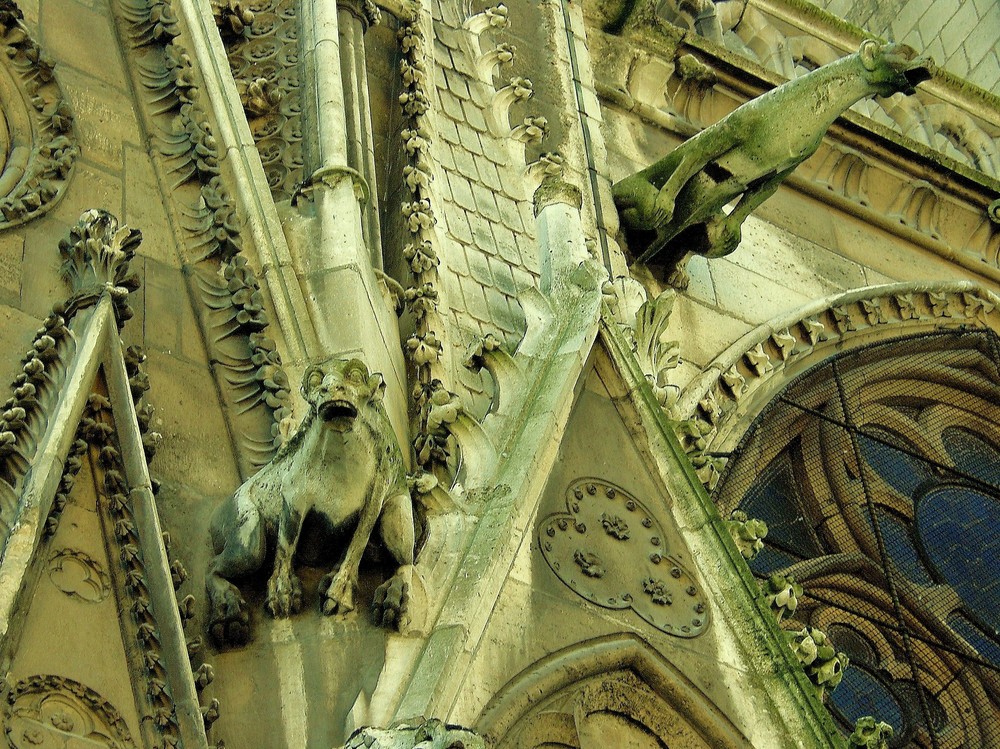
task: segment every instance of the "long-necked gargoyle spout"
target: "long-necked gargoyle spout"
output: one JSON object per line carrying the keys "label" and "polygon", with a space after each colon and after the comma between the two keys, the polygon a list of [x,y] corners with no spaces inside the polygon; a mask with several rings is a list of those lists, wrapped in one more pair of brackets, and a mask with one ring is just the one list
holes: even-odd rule
{"label": "long-necked gargoyle spout", "polygon": [[[862,42],[859,51],[775,88],[737,108],[726,117],[690,138],[662,159],[613,185],[613,193],[637,261],[653,264],[671,274],[692,252],[716,258],[733,252],[740,243],[742,222],[806,159],[817,150],[827,130],[840,114],[860,99],[897,93],[914,94],[916,84],[931,78],[936,67],[931,59],[902,44],[884,43],[869,39]],[[734,209],[727,215],[722,207],[737,199]]]}

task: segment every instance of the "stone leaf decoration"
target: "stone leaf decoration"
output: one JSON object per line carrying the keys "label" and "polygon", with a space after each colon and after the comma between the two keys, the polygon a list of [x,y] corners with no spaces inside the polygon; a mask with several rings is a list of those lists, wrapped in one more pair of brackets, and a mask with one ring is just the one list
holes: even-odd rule
{"label": "stone leaf decoration", "polygon": [[310,409],[296,431],[272,459],[216,510],[210,531],[215,557],[210,563],[206,581],[209,599],[209,629],[219,644],[242,645],[250,639],[249,616],[246,603],[231,580],[257,571],[263,566],[267,549],[275,549],[273,567],[267,586],[266,606],[274,617],[286,617],[301,609],[303,601],[302,586],[292,566],[306,519],[316,526],[304,534],[320,546],[305,551],[319,560],[333,552],[335,536],[351,534],[339,569],[325,576],[320,584],[320,607],[324,614],[344,614],[354,609],[354,594],[362,555],[377,525],[380,539],[399,565],[397,572],[375,591],[374,618],[380,625],[400,628],[405,622],[414,553],[414,533],[412,509],[402,454],[381,401],[385,385],[380,374],[370,372],[362,362],[354,358],[306,370],[301,389]]}
{"label": "stone leaf decoration", "polygon": [[785,616],[791,616],[797,608],[799,599],[803,594],[803,587],[796,582],[792,576],[775,573],[761,583],[765,599],[776,614],[779,624]]}
{"label": "stone leaf decoration", "polygon": [[[741,224],[800,164],[817,150],[827,129],[848,108],[863,98],[913,92],[915,85],[932,77],[933,62],[904,45],[864,40],[859,51],[784,84],[747,103],[683,143],[660,161],[616,184],[612,190],[624,224],[634,232],[637,260],[654,263],[672,272],[691,251],[716,258],[733,252],[741,241]],[[722,207],[738,198],[737,206],[727,215]],[[783,136],[774,137],[779,128]]]}
{"label": "stone leaf decoration", "polygon": [[667,549],[662,526],[642,503],[620,488],[598,479],[584,478],[573,483],[567,491],[567,513],[550,514],[538,527],[538,541],[544,558],[557,577],[579,595],[594,604],[605,608],[634,610],[645,621],[665,633],[687,638],[701,634],[708,625],[707,603],[692,574]]}
{"label": "stone leaf decoration", "polygon": [[758,519],[749,518],[745,512],[735,509],[731,514],[730,519],[726,521],[726,525],[740,553],[747,562],[752,561],[764,547],[763,541],[769,530],[765,522]]}
{"label": "stone leaf decoration", "polygon": [[43,53],[22,22],[23,14],[16,4],[8,0],[0,4],[0,45],[5,53],[6,62],[0,66],[0,152],[3,156],[0,165],[0,229],[19,224],[41,215],[51,207],[63,194],[79,151],[73,131],[73,116],[55,78],[53,61]]}
{"label": "stone leaf decoration", "polygon": [[482,737],[470,730],[456,725],[448,725],[437,719],[424,720],[419,719],[395,724],[392,728],[380,728],[364,727],[354,732],[342,749],[485,749],[485,743]]}
{"label": "stone leaf decoration", "polygon": [[816,628],[805,627],[799,632],[786,632],[792,650],[810,679],[818,690],[819,697],[822,701],[826,689],[834,690],[842,680],[844,670],[849,664],[849,659],[844,653],[836,651],[825,633]]}
{"label": "stone leaf decoration", "polygon": [[854,730],[847,740],[850,747],[862,747],[866,749],[889,749],[889,741],[894,735],[894,731],[891,726],[870,716],[865,716],[858,719],[855,725]]}

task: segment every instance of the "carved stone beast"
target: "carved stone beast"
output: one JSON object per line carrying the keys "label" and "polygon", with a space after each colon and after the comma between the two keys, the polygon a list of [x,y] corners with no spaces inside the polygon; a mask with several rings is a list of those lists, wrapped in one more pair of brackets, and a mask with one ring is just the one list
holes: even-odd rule
{"label": "carved stone beast", "polygon": [[385,385],[380,374],[371,374],[360,360],[336,361],[325,370],[314,366],[305,373],[301,391],[311,407],[297,430],[269,463],[242,485],[218,509],[212,521],[211,538],[216,556],[210,562],[206,581],[209,601],[209,629],[214,639],[221,644],[244,644],[251,637],[246,603],[231,580],[253,573],[273,558],[272,572],[267,584],[266,606],[274,617],[286,617],[302,606],[302,587],[292,565],[301,541],[320,556],[340,553],[341,539],[350,537],[339,568],[325,576],[320,584],[320,608],[325,615],[351,611],[361,557],[378,522],[380,538],[399,566],[394,576],[375,591],[375,620],[386,626],[400,626],[405,612],[414,556],[414,523],[402,455],[381,401]]}
{"label": "carved stone beast", "polygon": [[[864,40],[859,51],[784,84],[737,108],[723,119],[695,135],[653,165],[615,184],[612,191],[624,225],[634,233],[630,239],[652,241],[638,254],[637,260],[674,269],[691,251],[717,258],[734,251],[741,239],[741,225],[747,216],[774,192],[782,181],[803,161],[817,150],[827,129],[841,113],[862,98],[914,92],[914,85],[931,77],[934,63],[905,45]],[[739,197],[736,207],[727,215],[722,208]]]}

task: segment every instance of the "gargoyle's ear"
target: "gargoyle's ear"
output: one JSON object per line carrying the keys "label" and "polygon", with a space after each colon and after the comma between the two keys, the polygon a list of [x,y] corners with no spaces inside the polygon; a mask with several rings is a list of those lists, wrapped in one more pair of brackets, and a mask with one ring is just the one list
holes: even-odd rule
{"label": "gargoyle's ear", "polygon": [[386,386],[383,378],[380,373],[372,373],[368,378],[367,385],[371,393],[370,400],[374,402],[381,401],[383,397]]}
{"label": "gargoyle's ear", "polygon": [[870,39],[866,39],[860,44],[859,55],[865,70],[872,71],[877,67],[877,59],[881,46],[876,40]]}
{"label": "gargoyle's ear", "polygon": [[301,387],[301,391],[303,396],[308,399],[310,391],[318,386],[322,383],[324,376],[323,370],[318,366],[312,366],[307,369],[303,376]]}

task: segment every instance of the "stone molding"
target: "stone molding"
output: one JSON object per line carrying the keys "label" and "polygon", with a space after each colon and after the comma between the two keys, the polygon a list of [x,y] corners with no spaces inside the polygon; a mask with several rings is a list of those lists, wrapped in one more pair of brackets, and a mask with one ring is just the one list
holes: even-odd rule
{"label": "stone molding", "polygon": [[707,745],[723,748],[749,747],[749,742],[709,698],[672,664],[639,636],[619,633],[575,644],[534,663],[513,678],[496,694],[474,723],[491,744],[500,744],[539,703],[590,677],[620,671],[632,672],[687,722]]}
{"label": "stone molding", "polygon": [[682,445],[700,470],[700,477],[709,489],[713,488],[726,461],[711,454],[727,453],[749,421],[749,416],[759,411],[792,377],[832,354],[879,340],[937,330],[982,327],[1000,330],[1000,300],[994,293],[970,281],[903,283],[869,287],[831,296],[805,306],[753,329],[722,353],[685,387],[677,402],[675,414],[683,421],[680,428]]}
{"label": "stone molding", "polygon": [[[217,71],[210,65],[200,65],[199,53],[206,46],[203,11],[212,19],[211,8],[192,9],[185,0],[119,0],[126,24],[125,35],[133,47],[138,91],[146,93],[148,125],[164,178],[172,185],[184,247],[190,294],[205,304],[197,313],[214,361],[213,372],[232,408],[225,412],[235,438],[241,473],[248,476],[271,457],[283,439],[291,412],[291,394],[276,338],[269,328],[271,308],[281,317],[286,301],[271,294],[266,299],[246,246],[271,248],[284,238],[281,231],[261,232],[258,219],[250,220],[244,207],[249,203],[267,219],[267,203],[273,212],[273,201],[256,198],[256,187],[240,159],[234,159],[228,142],[237,137],[228,108],[216,108]],[[244,240],[243,228],[247,223],[254,230],[251,243]],[[236,182],[237,194],[230,192],[229,181]],[[298,324],[282,331],[300,331]]]}
{"label": "stone molding", "polygon": [[55,63],[40,49],[22,22],[23,14],[14,2],[5,2],[0,10],[0,43],[5,53],[5,61],[0,68],[0,144],[4,157],[0,170],[0,231],[24,223],[44,214],[61,198],[69,181],[79,149],[73,127],[74,117],[55,76]]}

